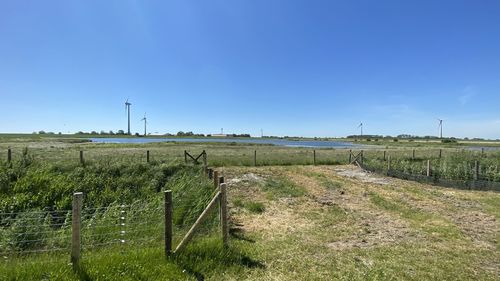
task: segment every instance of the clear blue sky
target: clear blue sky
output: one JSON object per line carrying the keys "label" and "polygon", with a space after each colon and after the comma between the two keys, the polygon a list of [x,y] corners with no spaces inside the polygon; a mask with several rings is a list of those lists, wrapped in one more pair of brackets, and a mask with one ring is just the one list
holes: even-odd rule
{"label": "clear blue sky", "polygon": [[147,111],[151,132],[176,132],[180,130],[203,133],[226,132],[260,134],[261,127],[265,134],[303,136],[341,136],[358,133],[357,126],[361,120],[365,125],[364,134],[396,135],[400,134],[437,135],[438,118],[444,119],[444,136],[500,138],[500,0],[361,1],[318,1],[267,0],[227,1],[88,1],[24,1],[6,0],[0,3],[0,132],[30,132],[40,130],[70,132],[126,129],[125,101],[128,97],[132,103],[132,132],[142,132],[141,118]]}

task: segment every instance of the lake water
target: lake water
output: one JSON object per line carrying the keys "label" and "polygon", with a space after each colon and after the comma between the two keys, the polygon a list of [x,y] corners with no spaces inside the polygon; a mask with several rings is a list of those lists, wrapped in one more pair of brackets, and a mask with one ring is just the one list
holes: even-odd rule
{"label": "lake water", "polygon": [[204,142],[227,143],[236,143],[259,144],[265,144],[290,147],[328,148],[366,148],[371,146],[347,142],[329,141],[309,140],[299,141],[279,139],[254,139],[220,138],[90,138],[91,141],[95,143],[126,143],[135,144],[159,142],[184,142],[199,143]]}

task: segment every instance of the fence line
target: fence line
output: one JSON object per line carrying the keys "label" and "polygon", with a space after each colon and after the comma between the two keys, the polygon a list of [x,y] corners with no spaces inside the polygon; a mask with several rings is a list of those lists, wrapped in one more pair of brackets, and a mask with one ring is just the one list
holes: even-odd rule
{"label": "fence line", "polygon": [[430,160],[427,160],[426,174],[411,174],[395,170],[392,167],[390,155],[388,161],[387,169],[377,168],[364,163],[355,162],[364,170],[397,178],[405,180],[409,180],[445,187],[472,190],[481,190],[500,191],[500,182],[491,181],[487,181],[480,179],[479,161],[475,161],[472,180],[456,180],[441,178],[436,175],[437,174],[432,175]]}
{"label": "fence line", "polygon": [[[112,205],[105,207],[84,207],[83,193],[74,193],[73,198],[73,206],[72,210],[20,212],[0,213],[0,254],[6,257],[13,257],[20,255],[63,251],[70,254],[73,265],[78,264],[83,257],[82,251],[106,247],[114,245],[143,245],[160,246],[162,240],[165,250],[165,255],[171,255],[173,246],[174,237],[182,237],[182,233],[189,222],[199,218],[196,209],[200,207],[200,202],[185,202],[177,196],[178,205],[173,202],[174,194],[170,190],[165,192],[165,196],[163,204],[156,200],[138,201],[128,205]],[[213,182],[217,184],[213,201],[220,202],[220,207],[222,234],[222,241],[224,245],[228,245],[227,198],[223,176]],[[53,213],[57,218],[64,219],[64,223],[54,222],[46,218],[52,218]],[[199,222],[196,226],[192,226],[191,237],[199,228]],[[203,212],[204,219],[208,218],[207,214]],[[30,220],[22,220],[24,215]],[[176,213],[178,208],[183,213]],[[180,221],[173,220],[177,216]],[[16,230],[15,226],[22,227]],[[222,192],[225,197],[220,197]],[[190,241],[184,241],[184,245]]]}

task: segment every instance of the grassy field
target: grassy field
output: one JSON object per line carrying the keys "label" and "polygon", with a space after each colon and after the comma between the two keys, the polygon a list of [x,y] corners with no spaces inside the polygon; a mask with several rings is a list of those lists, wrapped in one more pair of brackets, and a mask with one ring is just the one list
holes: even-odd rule
{"label": "grassy field", "polygon": [[500,194],[491,192],[463,191],[440,188],[367,174],[352,166],[275,166],[271,167],[226,167],[221,171],[228,181],[231,223],[231,243],[229,249],[224,249],[217,234],[201,236],[183,253],[168,260],[163,257],[160,245],[122,250],[113,248],[85,253],[81,271],[74,273],[69,265],[67,255],[36,256],[2,263],[0,271],[8,280],[39,280],[45,278],[61,280],[114,280],[118,278],[126,280],[196,280],[202,277],[208,280],[465,280],[498,280],[500,272],[500,222]]}
{"label": "grassy field", "polygon": [[[395,179],[373,176],[351,166],[322,167],[302,166],[293,167],[225,168],[224,173],[229,179],[233,210],[232,217],[235,224],[236,245],[247,249],[251,257],[263,263],[264,267],[246,271],[246,278],[253,280],[476,280],[498,280],[500,272],[500,251],[499,194],[491,192],[460,191],[433,187]],[[241,279],[240,273],[228,273],[222,280]]]}
{"label": "grassy field", "polygon": [[[85,163],[146,163],[146,151],[150,151],[150,161],[155,162],[184,162],[184,150],[195,156],[205,150],[208,155],[208,164],[215,167],[228,166],[251,166],[288,165],[312,165],[316,159],[316,164],[321,165],[347,164],[349,159],[349,149],[288,147],[232,143],[187,143],[179,142],[136,144],[113,144],[81,143],[74,139],[43,138],[38,140],[26,139],[17,143],[17,138],[13,136],[0,143],[0,151],[4,152],[2,159],[6,159],[7,148],[11,147],[13,159],[18,160],[22,159],[23,151],[27,149],[29,155],[39,162],[74,166],[79,164],[79,153],[83,150]],[[489,181],[500,181],[500,172],[498,168],[500,161],[500,150],[472,150],[460,146],[450,147],[446,145],[439,146],[433,145],[424,147],[422,142],[421,146],[372,146],[364,148],[365,163],[376,169],[382,170],[387,167],[386,159],[390,156],[392,161],[390,166],[393,170],[409,174],[424,175],[426,171],[426,161],[431,159],[432,175],[440,178],[454,180],[472,180],[475,160],[480,162],[480,178]],[[356,148],[355,153],[360,151]]]}
{"label": "grassy field", "polygon": [[[29,140],[18,143],[11,138],[0,143],[0,150],[13,149],[13,164],[0,161],[0,213],[28,211],[67,210],[71,208],[71,194],[75,191],[85,191],[85,208],[106,208],[102,213],[89,212],[97,224],[118,213],[120,206],[139,206],[144,213],[135,212],[129,215],[135,221],[146,221],[151,224],[136,236],[130,236],[126,245],[111,245],[85,251],[80,269],[73,271],[67,250],[58,253],[12,256],[4,254],[0,265],[0,280],[294,280],[498,280],[500,273],[500,223],[500,195],[494,192],[464,191],[436,187],[368,174],[352,166],[342,165],[348,161],[348,150],[316,149],[317,164],[340,164],[335,166],[313,165],[313,150],[308,148],[289,148],[264,145],[160,143],[139,145],[96,144],[62,140]],[[161,220],[162,189],[174,190],[175,244],[179,240],[213,195],[210,181],[203,177],[199,168],[183,164],[183,150],[198,153],[207,150],[209,165],[216,166],[228,183],[231,224],[231,241],[229,249],[221,246],[217,212],[185,251],[167,259],[162,253]],[[478,158],[478,152],[463,153],[460,148],[416,147],[418,160],[436,156],[441,148],[445,159],[467,155]],[[412,148],[398,147],[377,147],[364,152],[367,158],[381,161],[383,151],[402,161],[412,156]],[[3,220],[0,244],[18,245],[18,250],[35,249],[52,245],[25,245],[13,232],[9,221]],[[38,218],[40,226],[34,232],[54,231],[52,236],[65,236],[64,230],[47,228],[47,220]],[[487,160],[496,161],[498,152],[486,152]],[[147,243],[133,243],[140,236],[151,238]],[[79,163],[79,150],[84,150],[85,165]],[[146,163],[146,150],[151,151],[151,163]],[[256,149],[258,167],[252,167]]]}
{"label": "grassy field", "polygon": [[[257,165],[282,165],[313,164],[313,150],[316,150],[316,164],[343,164],[348,162],[348,149],[287,147],[233,143],[185,143],[179,142],[136,144],[102,144],[83,142],[82,138],[54,137],[41,137],[37,135],[20,136],[16,135],[2,135],[0,139],[0,149],[3,153],[2,159],[6,159],[7,148],[11,148],[13,152],[13,158],[20,158],[24,148],[28,148],[30,154],[40,161],[74,163],[79,161],[79,150],[84,151],[84,158],[88,161],[133,161],[144,162],[146,158],[146,150],[150,150],[151,160],[163,161],[184,160],[184,149],[196,156],[204,150],[208,153],[208,161],[211,166],[232,166],[237,165],[254,166],[254,152],[257,151]],[[406,142],[407,144],[401,145],[404,141],[394,143],[381,143],[377,145],[365,148],[365,156],[370,157],[380,157],[385,150],[394,159],[398,158],[411,157],[414,148],[419,159],[435,158],[442,149],[442,156],[450,156],[458,154],[478,154],[478,151],[471,151],[461,146],[435,143],[427,146],[426,143]],[[485,151],[486,156],[500,159],[500,151]]]}

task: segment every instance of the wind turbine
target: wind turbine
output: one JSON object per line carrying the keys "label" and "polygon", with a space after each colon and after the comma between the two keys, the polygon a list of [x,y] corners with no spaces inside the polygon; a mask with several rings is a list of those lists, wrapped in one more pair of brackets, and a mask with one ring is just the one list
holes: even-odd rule
{"label": "wind turbine", "polygon": [[440,138],[442,138],[443,121],[442,119],[438,119],[439,122],[438,127]]}
{"label": "wind turbine", "polygon": [[127,99],[125,103],[125,111],[128,112],[128,135],[130,135],[131,134],[130,129],[130,110],[131,102],[130,104],[127,97]]}
{"label": "wind turbine", "polygon": [[361,122],[358,126],[359,129],[360,127],[360,134],[361,132],[360,136],[363,136],[363,123]]}
{"label": "wind turbine", "polygon": [[144,121],[144,136],[148,135],[147,134],[147,123],[146,112],[144,115],[144,118],[140,120],[143,121]]}

